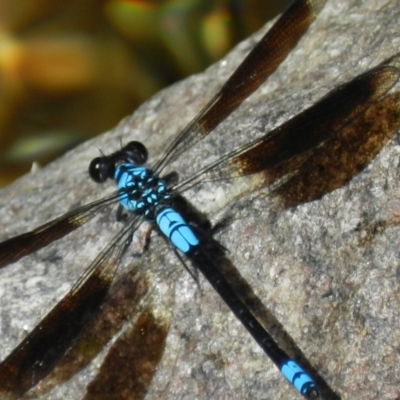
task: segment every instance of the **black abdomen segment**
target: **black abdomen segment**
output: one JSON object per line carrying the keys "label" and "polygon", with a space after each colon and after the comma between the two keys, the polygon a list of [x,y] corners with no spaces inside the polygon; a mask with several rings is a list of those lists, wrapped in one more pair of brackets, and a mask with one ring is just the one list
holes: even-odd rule
{"label": "black abdomen segment", "polygon": [[247,306],[236,293],[215,264],[211,257],[202,249],[201,244],[193,247],[190,251],[186,253],[187,257],[191,260],[194,266],[199,269],[214,289],[221,297],[235,315],[263,350],[271,359],[285,377],[300,394],[308,399],[320,399],[320,394],[313,379],[292,359],[283,351],[269,334],[253,315]]}

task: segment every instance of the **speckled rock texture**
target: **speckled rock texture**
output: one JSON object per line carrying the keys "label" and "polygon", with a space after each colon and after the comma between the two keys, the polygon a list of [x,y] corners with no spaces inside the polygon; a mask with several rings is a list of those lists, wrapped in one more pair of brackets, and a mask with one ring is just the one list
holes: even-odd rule
{"label": "speckled rock texture", "polygon": [[[281,207],[278,197],[263,189],[248,194],[245,185],[241,197],[234,196],[236,182],[210,183],[185,194],[216,223],[229,218],[215,236],[229,251],[228,256],[265,306],[265,312],[281,323],[271,323],[279,341],[293,341],[311,366],[341,399],[396,400],[400,395],[400,225],[399,147],[396,135],[364,169],[343,186],[315,200],[291,207]],[[140,230],[120,269],[121,276],[140,267],[152,285],[137,306],[146,311],[145,300],[150,300],[156,316],[165,320],[168,331],[164,353],[148,389],[146,399],[300,399],[204,280],[197,284],[182,267],[163,240],[153,232],[148,251],[141,253],[147,230]],[[333,87],[354,77],[400,50],[400,0],[328,0],[327,5],[293,52],[273,76],[203,143],[197,145],[172,165],[184,175],[213,160],[222,152],[263,134],[312,104]],[[111,183],[104,188],[90,181],[86,167],[99,153],[117,150],[122,142],[139,139],[148,146],[151,162],[157,160],[171,139],[195,115],[226,79],[260,37],[260,33],[239,45],[223,60],[205,71],[160,92],[110,132],[84,144],[38,172],[24,177],[0,192],[0,238],[4,239],[33,228],[75,207],[95,200],[112,191]],[[4,358],[63,295],[119,227],[112,209],[72,234],[0,272],[0,358]],[[67,379],[59,378],[58,384],[44,383],[37,391],[47,399],[80,399],[85,397],[85,387],[93,378],[105,354],[100,354],[91,364]],[[135,321],[136,313],[131,309],[124,320]],[[128,390],[127,397],[116,398],[139,398]],[[135,371],[127,368],[127,381]]]}

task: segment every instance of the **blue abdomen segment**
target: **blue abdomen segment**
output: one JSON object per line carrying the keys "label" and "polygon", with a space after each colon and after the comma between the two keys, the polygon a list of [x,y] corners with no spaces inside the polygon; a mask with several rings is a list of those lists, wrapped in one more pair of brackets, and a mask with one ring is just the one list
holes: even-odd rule
{"label": "blue abdomen segment", "polygon": [[199,242],[192,230],[179,214],[171,208],[165,208],[159,212],[156,217],[156,221],[158,226],[162,232],[171,242],[176,248],[186,254],[193,246],[197,246]]}
{"label": "blue abdomen segment", "polygon": [[304,395],[308,393],[311,389],[316,387],[316,385],[312,378],[293,360],[290,359],[284,363],[280,368],[281,372],[285,377],[295,388],[300,394]]}

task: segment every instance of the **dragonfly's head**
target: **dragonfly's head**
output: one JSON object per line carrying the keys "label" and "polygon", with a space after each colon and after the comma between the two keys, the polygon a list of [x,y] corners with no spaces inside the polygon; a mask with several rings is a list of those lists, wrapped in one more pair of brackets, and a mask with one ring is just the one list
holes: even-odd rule
{"label": "dragonfly's head", "polygon": [[118,151],[107,156],[105,155],[96,158],[92,160],[89,166],[89,174],[92,179],[93,180],[98,183],[103,183],[108,179],[114,177],[115,170],[118,165],[124,163],[129,163],[135,166],[143,165],[147,161],[148,153],[146,147],[141,142],[134,141],[130,142]]}

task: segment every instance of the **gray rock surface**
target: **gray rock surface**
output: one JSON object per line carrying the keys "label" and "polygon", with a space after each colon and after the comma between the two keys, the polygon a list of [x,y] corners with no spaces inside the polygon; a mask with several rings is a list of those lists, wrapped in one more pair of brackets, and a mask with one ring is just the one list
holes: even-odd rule
{"label": "gray rock surface", "polygon": [[[187,194],[198,208],[207,212],[214,224],[228,214],[233,216],[229,225],[218,233],[217,238],[230,251],[229,257],[265,305],[295,342],[310,364],[342,399],[397,399],[400,393],[400,246],[399,212],[400,198],[398,165],[400,149],[393,139],[364,170],[347,184],[315,201],[282,210],[261,190],[233,202],[231,194],[236,183],[212,183]],[[120,274],[137,267],[142,267],[153,284],[148,297],[169,325],[165,351],[149,388],[147,399],[295,399],[299,398],[207,284],[201,279],[201,290],[184,270],[160,237],[152,235],[149,252],[138,258],[146,232],[141,230],[132,247],[132,257],[124,257]],[[185,173],[216,158],[221,150],[263,134],[314,102],[330,89],[375,65],[400,50],[400,0],[328,1],[326,7],[295,50],[272,77],[204,143],[199,144],[172,166]],[[88,180],[87,166],[100,148],[104,153],[118,149],[122,141],[139,140],[147,144],[152,161],[157,160],[168,142],[194,116],[225,80],[261,35],[257,34],[241,44],[223,60],[205,71],[162,91],[124,120],[112,131],[82,145],[42,170],[24,177],[0,192],[0,238],[4,239],[33,228],[79,205],[95,200],[112,191],[111,184],[106,189]],[[63,295],[119,227],[112,212],[104,215],[60,241],[0,272],[0,359],[4,358]],[[79,399],[102,359],[100,354],[91,365],[69,380],[56,385],[44,398],[53,399]]]}

